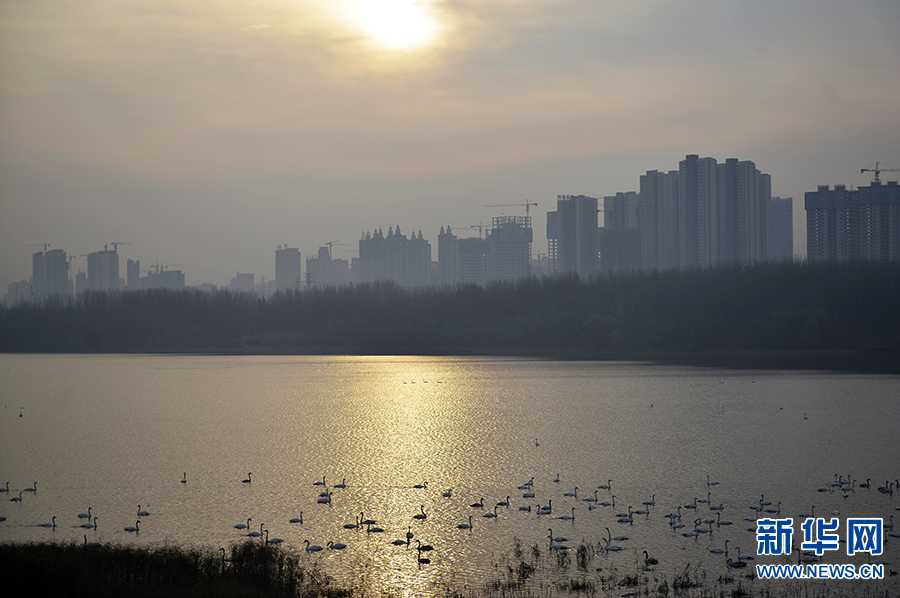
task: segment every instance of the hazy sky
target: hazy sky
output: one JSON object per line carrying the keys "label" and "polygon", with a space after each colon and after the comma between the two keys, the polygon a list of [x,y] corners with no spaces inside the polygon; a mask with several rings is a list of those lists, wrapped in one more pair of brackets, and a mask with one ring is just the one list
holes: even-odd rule
{"label": "hazy sky", "polygon": [[751,160],[772,177],[773,195],[794,197],[795,252],[805,254],[803,194],[821,184],[866,185],[872,176],[859,171],[878,160],[900,167],[900,0],[313,0],[4,0],[0,5],[0,286],[31,277],[31,244],[44,242],[77,255],[72,268],[86,270],[86,254],[118,241],[122,264],[128,258],[173,265],[185,272],[187,284],[227,284],[237,270],[273,278],[275,246],[286,243],[308,256],[328,240],[339,241],[333,257],[352,258],[362,231],[399,225],[404,233],[421,230],[437,254],[437,232],[447,222],[463,236],[477,233],[466,228],[501,214],[525,215],[523,208],[485,208],[487,204],[534,202],[535,250],[546,250],[545,219],[558,194],[608,195],[639,188],[639,176],[649,169],[674,170],[685,154]]}

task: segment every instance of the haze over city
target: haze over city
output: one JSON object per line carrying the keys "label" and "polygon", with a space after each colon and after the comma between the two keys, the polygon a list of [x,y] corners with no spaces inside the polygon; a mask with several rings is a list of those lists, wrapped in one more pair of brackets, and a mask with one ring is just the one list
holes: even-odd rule
{"label": "haze over city", "polygon": [[[272,278],[276,245],[298,246],[305,258],[329,240],[340,241],[332,257],[350,260],[362,232],[399,224],[406,234],[421,230],[433,246],[442,223],[461,233],[500,214],[522,215],[523,209],[484,206],[534,202],[535,252],[546,250],[543,226],[558,194],[608,195],[637,189],[641,173],[675,169],[686,154],[750,160],[772,177],[772,195],[794,198],[794,254],[805,254],[803,194],[825,184],[868,185],[875,161],[900,165],[900,35],[900,5],[895,0],[764,2],[753,3],[655,0],[628,3],[571,1],[385,2],[374,13],[366,2],[315,3],[304,0],[243,3],[100,1],[89,4],[5,2],[0,15],[0,284],[30,277],[32,244],[47,243],[79,256],[119,241],[121,258],[179,266],[189,284],[226,285],[237,270]],[[86,270],[85,258],[75,258],[73,271]]]}

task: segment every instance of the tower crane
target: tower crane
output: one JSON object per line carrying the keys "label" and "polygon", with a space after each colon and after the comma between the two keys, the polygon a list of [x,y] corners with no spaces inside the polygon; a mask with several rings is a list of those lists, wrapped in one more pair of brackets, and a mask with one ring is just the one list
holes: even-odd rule
{"label": "tower crane", "polygon": [[896,171],[900,171],[900,168],[881,168],[878,166],[882,163],[876,161],[874,168],[863,168],[859,171],[862,173],[869,172],[874,172],[874,176],[873,183],[877,183],[880,184],[880,180],[879,176],[881,172]]}
{"label": "tower crane", "polygon": [[324,244],[329,247],[329,258],[333,260],[333,245],[345,246],[348,245],[344,243],[340,243],[339,241],[330,240]]}
{"label": "tower crane", "polygon": [[506,207],[521,206],[525,206],[526,217],[530,217],[529,210],[531,206],[535,206],[539,205],[535,202],[529,202],[527,201],[523,203],[505,204],[498,204],[486,205],[483,207]]}
{"label": "tower crane", "polygon": [[42,246],[43,248],[43,252],[46,253],[47,249],[48,248],[50,244],[44,242],[42,243],[32,244],[28,244],[28,246]]}
{"label": "tower crane", "polygon": [[129,245],[132,243],[128,242],[111,242],[110,245],[114,246],[114,251],[117,252],[117,247],[120,245]]}

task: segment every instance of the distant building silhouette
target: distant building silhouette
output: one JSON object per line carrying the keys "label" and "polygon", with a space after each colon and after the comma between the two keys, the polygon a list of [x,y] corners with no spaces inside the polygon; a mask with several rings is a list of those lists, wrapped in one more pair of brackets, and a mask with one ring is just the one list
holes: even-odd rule
{"label": "distant building silhouette", "polygon": [[442,284],[455,284],[461,278],[460,267],[458,237],[452,233],[449,223],[445,228],[442,224],[438,237],[438,282]]}
{"label": "distant building silhouette", "polygon": [[807,221],[807,258],[811,261],[843,261],[857,259],[872,261],[900,261],[900,186],[895,180],[885,184],[874,182],[868,187],[861,187],[857,190],[847,190],[844,185],[837,185],[831,190],[828,185],[819,186],[817,191],[805,193],[805,205]]}
{"label": "distant building silhouette", "polygon": [[306,258],[306,286],[338,286],[350,283],[350,269],[348,260],[338,259],[331,259],[331,252],[328,246],[318,248],[317,256]]}
{"label": "distant building silhouette", "polygon": [[793,235],[792,198],[771,197],[769,214],[769,239],[768,260],[793,260]]}
{"label": "distant building silhouette", "polygon": [[119,257],[117,251],[104,249],[104,250],[88,254],[87,289],[97,291],[113,291],[119,289]]}
{"label": "distant building silhouette", "polygon": [[640,268],[640,241],[638,213],[640,197],[637,192],[620,192],[613,196],[605,196],[603,202],[604,226],[600,228],[600,269],[605,272],[614,271],[627,271]]}
{"label": "distant building silhouette", "polygon": [[55,249],[44,252],[33,253],[32,264],[32,276],[31,291],[34,296],[43,297],[54,295],[63,295],[70,294],[69,283],[69,265],[67,253],[64,249]]}
{"label": "distant building silhouette", "polygon": [[298,289],[301,282],[301,254],[299,249],[279,245],[275,253],[275,258],[276,274],[275,285],[278,290],[291,289]]}
{"label": "distant building silhouette", "polygon": [[599,271],[598,222],[598,199],[582,195],[557,195],[556,226],[557,241],[556,272],[561,273],[575,273],[584,278],[590,278]]}
{"label": "distant building silhouette", "polygon": [[373,234],[367,232],[362,235],[359,244],[358,275],[354,278],[361,282],[373,282],[379,280],[392,280],[404,286],[417,286],[431,283],[431,246],[420,231],[409,238],[402,234],[399,225],[395,228],[390,227],[386,237],[380,229]]}
{"label": "distant building silhouette", "polygon": [[236,276],[232,278],[229,287],[232,290],[252,293],[255,289],[255,275],[252,273],[241,273],[237,270]]}
{"label": "distant building silhouette", "polygon": [[531,248],[533,240],[533,232],[530,216],[501,216],[492,218],[492,228],[488,239],[490,247],[489,270],[489,276],[490,280],[510,281],[530,276],[531,272]]}

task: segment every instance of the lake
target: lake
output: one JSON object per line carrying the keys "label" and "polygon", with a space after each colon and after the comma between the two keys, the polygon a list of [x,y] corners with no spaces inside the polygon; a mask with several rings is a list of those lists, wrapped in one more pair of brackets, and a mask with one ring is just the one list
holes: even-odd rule
{"label": "lake", "polygon": [[[119,543],[228,546],[248,533],[233,527],[250,519],[250,531],[263,528],[346,585],[353,583],[369,594],[422,595],[442,588],[477,589],[506,575],[522,559],[546,563],[536,584],[554,584],[565,578],[638,573],[669,582],[688,566],[710,578],[728,574],[726,556],[709,552],[728,543],[729,557],[757,551],[753,504],[781,511],[759,517],[794,518],[794,545],[803,541],[799,515],[815,507],[816,517],[859,517],[900,518],[900,491],[884,495],[876,489],[900,477],[900,377],[811,371],[729,370],[639,363],[467,357],[32,355],[0,355],[0,488],[11,490],[0,495],[0,541],[94,541]],[[900,570],[900,538],[884,533],[885,580],[864,586],[900,589],[888,570]],[[867,555],[847,556],[843,548],[823,554],[822,563],[867,563]],[[698,524],[712,531],[688,539],[680,533],[695,528],[694,519],[732,520],[732,525]],[[573,552],[570,564],[550,548],[549,529]],[[346,549],[305,554],[306,543],[344,542]],[[385,531],[346,529],[362,513]],[[582,544],[589,548],[590,563],[579,570],[574,552]],[[608,536],[627,536],[618,552],[603,552]],[[433,546],[427,565],[418,563],[417,541]],[[680,508],[685,528],[673,529],[665,515]],[[797,562],[797,552],[790,557],[757,557],[755,563]],[[80,528],[89,506],[98,523],[95,530]],[[643,550],[660,560],[649,572],[643,570]],[[619,524],[616,513],[648,509]],[[409,533],[413,534],[410,546],[393,545]],[[322,492],[330,492],[330,503],[318,503]],[[41,527],[56,516],[56,527]],[[139,521],[139,533],[126,532]]]}

